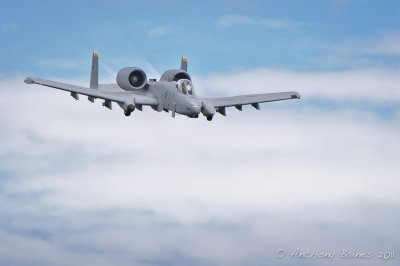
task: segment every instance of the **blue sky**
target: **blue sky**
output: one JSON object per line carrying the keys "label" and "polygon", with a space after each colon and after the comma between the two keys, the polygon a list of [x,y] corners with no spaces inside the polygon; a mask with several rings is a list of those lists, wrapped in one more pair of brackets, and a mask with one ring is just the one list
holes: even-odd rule
{"label": "blue sky", "polygon": [[[195,265],[231,266],[266,265],[398,265],[399,259],[400,159],[400,5],[398,1],[356,1],[348,0],[314,1],[155,1],[103,0],[99,1],[9,1],[1,4],[0,16],[0,265]],[[65,92],[22,82],[29,75],[84,85],[89,83],[90,60],[93,49],[100,52],[100,82],[115,82],[115,72],[126,66],[141,66],[149,77],[158,77],[164,70],[179,67],[181,55],[187,56],[196,93],[200,96],[221,96],[296,90],[303,99],[262,104],[260,111],[245,105],[242,112],[228,107],[226,117],[216,114],[211,124],[203,117],[192,119],[178,115],[173,119],[170,114],[146,108],[126,118],[116,104],[111,112],[98,101],[92,104],[83,97],[77,102]],[[334,260],[290,258],[290,252],[300,251],[338,252]],[[374,253],[374,257],[367,260],[339,258],[343,250]],[[383,260],[376,257],[379,251],[395,252],[396,259]],[[277,249],[285,249],[287,255],[281,259],[274,256]]]}
{"label": "blue sky", "polygon": [[29,1],[16,1],[3,3],[0,15],[1,35],[0,72],[27,72],[39,75],[76,76],[83,73],[87,74],[91,51],[98,50],[103,59],[116,71],[124,65],[142,65],[146,61],[150,62],[159,72],[179,65],[179,58],[183,55],[189,57],[191,70],[195,73],[202,74],[239,68],[272,67],[308,70],[346,69],[356,67],[371,67],[379,65],[398,67],[399,50],[389,51],[391,43],[400,39],[399,27],[400,5],[397,1],[352,1],[341,0],[323,1],[211,1],[200,2],[185,1],[41,1],[40,4]]}

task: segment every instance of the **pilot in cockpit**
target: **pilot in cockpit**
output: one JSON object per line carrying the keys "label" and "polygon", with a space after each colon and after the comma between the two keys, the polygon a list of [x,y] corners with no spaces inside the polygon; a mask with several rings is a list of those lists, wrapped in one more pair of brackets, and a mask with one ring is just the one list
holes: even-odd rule
{"label": "pilot in cockpit", "polygon": [[187,79],[180,79],[182,80],[178,80],[177,85],[178,90],[182,93],[186,95],[193,95],[193,87],[191,81]]}

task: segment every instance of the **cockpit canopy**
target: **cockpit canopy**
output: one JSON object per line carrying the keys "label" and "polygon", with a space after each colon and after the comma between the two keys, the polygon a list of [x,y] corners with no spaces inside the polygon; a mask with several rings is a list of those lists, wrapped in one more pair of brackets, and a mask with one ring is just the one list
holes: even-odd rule
{"label": "cockpit canopy", "polygon": [[194,95],[194,89],[191,81],[187,79],[181,79],[177,81],[177,86],[176,84],[178,91],[186,95]]}

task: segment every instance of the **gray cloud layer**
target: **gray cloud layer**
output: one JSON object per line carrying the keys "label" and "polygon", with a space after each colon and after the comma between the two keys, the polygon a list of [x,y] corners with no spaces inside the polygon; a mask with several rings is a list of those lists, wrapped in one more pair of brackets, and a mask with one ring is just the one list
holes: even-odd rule
{"label": "gray cloud layer", "polygon": [[[399,203],[398,161],[400,148],[399,109],[394,107],[394,114],[386,115],[372,108],[326,108],[323,104],[310,102],[308,98],[321,99],[337,106],[346,97],[381,106],[398,100],[398,90],[394,84],[399,76],[392,70],[366,70],[337,73],[299,73],[271,70],[252,70],[233,75],[224,74],[201,78],[197,88],[199,93],[206,88],[220,94],[242,93],[246,84],[249,92],[260,92],[263,87],[299,89],[305,100],[265,104],[260,112],[250,108],[241,113],[230,109],[227,118],[218,117],[211,123],[179,116],[175,119],[148,109],[129,118],[124,117],[121,110],[108,111],[98,103],[94,105],[84,100],[75,103],[66,93],[23,84],[21,77],[0,81],[0,264],[5,265],[251,265],[310,265],[314,264],[347,265],[395,265],[399,260],[365,259],[341,259],[337,256],[332,262],[322,259],[292,259],[288,254],[296,249],[339,252],[343,249],[362,251],[399,251],[398,215]],[[275,258],[275,251],[282,247],[288,252],[283,259]]]}

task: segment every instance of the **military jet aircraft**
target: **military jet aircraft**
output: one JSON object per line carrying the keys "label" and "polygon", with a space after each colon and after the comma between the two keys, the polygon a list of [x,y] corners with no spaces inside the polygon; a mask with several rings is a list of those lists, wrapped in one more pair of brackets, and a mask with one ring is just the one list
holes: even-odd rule
{"label": "military jet aircraft", "polygon": [[193,118],[198,118],[201,112],[210,122],[216,112],[226,116],[226,107],[234,107],[242,112],[242,105],[250,105],[259,110],[259,103],[292,99],[300,99],[299,93],[294,91],[286,92],[244,95],[229,97],[203,98],[196,96],[191,78],[187,71],[188,62],[186,57],[182,57],[181,68],[164,72],[159,81],[152,79],[148,80],[146,74],[141,68],[135,67],[130,67],[122,68],[118,73],[116,79],[117,84],[98,84],[98,52],[93,52],[92,63],[90,85],[88,88],[54,81],[32,77],[28,77],[23,81],[28,84],[36,84],[54,88],[70,92],[71,96],[79,101],[79,94],[88,96],[88,100],[92,102],[98,98],[104,100],[103,105],[111,110],[113,102],[117,103],[124,111],[125,115],[128,116],[136,109],[142,111],[143,106],[149,106],[159,112],[163,111],[172,112],[172,118],[177,113]]}

